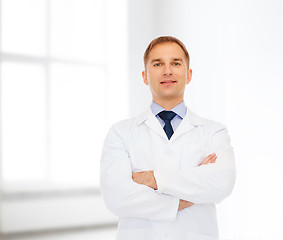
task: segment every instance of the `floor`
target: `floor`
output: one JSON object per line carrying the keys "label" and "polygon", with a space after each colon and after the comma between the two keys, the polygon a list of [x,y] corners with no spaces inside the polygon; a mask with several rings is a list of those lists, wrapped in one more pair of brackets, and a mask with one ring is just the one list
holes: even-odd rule
{"label": "floor", "polygon": [[110,227],[112,228],[92,229],[82,230],[72,231],[68,231],[56,233],[55,232],[49,233],[39,234],[41,233],[31,234],[27,234],[11,236],[1,237],[0,235],[0,240],[114,240],[115,236],[116,228]]}

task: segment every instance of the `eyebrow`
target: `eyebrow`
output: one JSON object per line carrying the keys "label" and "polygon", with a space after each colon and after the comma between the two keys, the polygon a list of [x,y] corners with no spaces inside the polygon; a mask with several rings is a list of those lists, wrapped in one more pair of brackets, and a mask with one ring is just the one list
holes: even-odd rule
{"label": "eyebrow", "polygon": [[183,59],[181,58],[174,58],[173,61],[178,61],[183,62]]}
{"label": "eyebrow", "polygon": [[152,63],[156,62],[160,62],[161,60],[159,57],[158,59],[154,59],[150,62]]}
{"label": "eyebrow", "polygon": [[[151,63],[163,61],[162,60],[161,58],[156,58],[158,59],[153,59],[151,62]],[[181,58],[175,58],[171,59],[174,61],[178,61],[183,62],[183,59]]]}

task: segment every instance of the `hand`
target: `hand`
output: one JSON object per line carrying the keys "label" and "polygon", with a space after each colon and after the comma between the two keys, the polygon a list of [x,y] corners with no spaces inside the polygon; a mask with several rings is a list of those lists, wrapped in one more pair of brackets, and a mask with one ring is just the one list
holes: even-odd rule
{"label": "hand", "polygon": [[132,177],[133,181],[139,184],[142,184],[154,189],[157,190],[157,185],[156,181],[154,177],[153,171],[144,171],[142,172],[136,172],[132,174]]}
{"label": "hand", "polygon": [[199,166],[208,164],[213,163],[215,163],[217,157],[215,153],[208,155],[200,164]]}
{"label": "hand", "polygon": [[182,210],[189,207],[193,205],[194,203],[184,200],[180,199],[179,204],[178,211]]}

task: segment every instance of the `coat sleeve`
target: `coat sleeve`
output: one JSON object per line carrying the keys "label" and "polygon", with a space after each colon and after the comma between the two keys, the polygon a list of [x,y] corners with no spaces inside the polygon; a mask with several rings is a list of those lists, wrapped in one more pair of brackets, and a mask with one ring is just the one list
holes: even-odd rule
{"label": "coat sleeve", "polygon": [[165,194],[161,194],[149,187],[135,183],[132,179],[132,171],[130,158],[125,146],[125,142],[116,124],[110,130],[106,138],[103,149],[100,166],[100,184],[102,195],[107,206],[112,213],[120,217],[140,218],[155,221],[174,221],[177,214],[179,203],[179,199]]}
{"label": "coat sleeve", "polygon": [[209,141],[208,154],[216,152],[217,158],[215,163],[200,166],[183,170],[174,170],[164,167],[153,172],[156,179],[159,193],[163,193],[198,204],[214,204],[219,202],[231,194],[234,185],[236,173],[235,172],[235,163],[233,150],[230,144],[230,139],[226,129],[224,126],[217,125],[213,130]]}

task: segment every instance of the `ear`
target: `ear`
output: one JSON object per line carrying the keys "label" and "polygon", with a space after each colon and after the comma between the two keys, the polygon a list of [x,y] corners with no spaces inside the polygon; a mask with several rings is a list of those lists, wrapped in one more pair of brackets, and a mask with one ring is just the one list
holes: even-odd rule
{"label": "ear", "polygon": [[149,85],[148,81],[147,76],[146,70],[145,69],[142,73],[143,80],[146,85]]}
{"label": "ear", "polygon": [[187,76],[186,84],[189,84],[191,80],[192,76],[192,69],[188,69]]}

